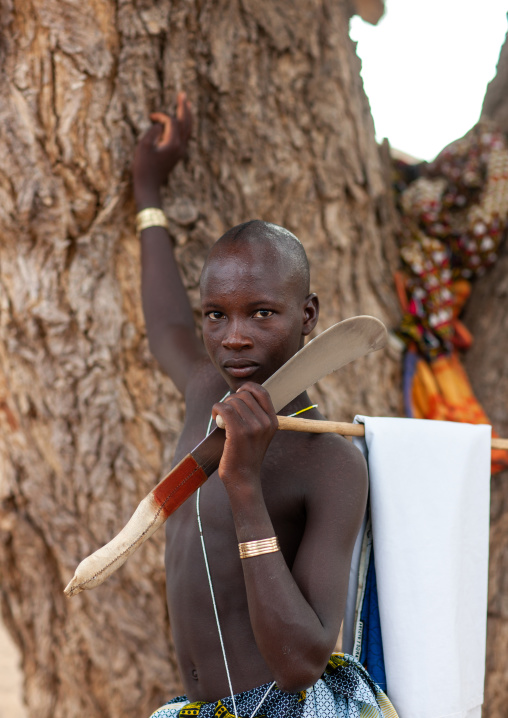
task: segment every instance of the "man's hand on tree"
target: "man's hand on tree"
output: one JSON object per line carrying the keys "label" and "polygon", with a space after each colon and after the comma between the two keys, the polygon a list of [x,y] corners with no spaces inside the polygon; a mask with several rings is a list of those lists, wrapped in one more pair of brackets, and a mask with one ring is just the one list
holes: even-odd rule
{"label": "man's hand on tree", "polygon": [[152,113],[149,118],[155,123],[143,136],[136,147],[133,166],[133,175],[135,199],[139,210],[147,206],[157,206],[160,202],[160,188],[167,181],[167,177],[179,160],[185,156],[192,128],[192,117],[190,105],[184,92],[179,92],[177,100],[177,108],[176,117],[169,116],[163,113]]}

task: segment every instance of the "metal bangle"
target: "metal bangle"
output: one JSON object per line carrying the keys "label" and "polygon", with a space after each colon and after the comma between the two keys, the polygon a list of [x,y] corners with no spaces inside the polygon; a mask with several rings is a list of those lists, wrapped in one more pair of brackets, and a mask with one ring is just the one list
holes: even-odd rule
{"label": "metal bangle", "polygon": [[276,552],[280,550],[280,546],[278,538],[275,536],[270,538],[246,542],[242,542],[238,544],[239,548],[240,558],[243,559],[252,557],[264,554]]}
{"label": "metal bangle", "polygon": [[142,210],[136,215],[136,228],[139,235],[143,230],[153,226],[168,228],[168,221],[163,211],[159,208],[148,207]]}

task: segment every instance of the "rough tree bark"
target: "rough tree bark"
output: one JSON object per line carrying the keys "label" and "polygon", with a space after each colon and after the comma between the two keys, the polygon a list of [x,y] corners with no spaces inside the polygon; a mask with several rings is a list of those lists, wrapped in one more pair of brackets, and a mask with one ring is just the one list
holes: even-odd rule
{"label": "rough tree bark", "polygon": [[[485,407],[490,418],[499,433],[504,437],[508,435],[508,242],[506,236],[498,260],[493,269],[475,283],[465,316],[465,323],[472,332],[475,341],[466,358],[466,366],[476,394]],[[485,717],[500,718],[505,715],[508,702],[508,664],[507,657],[508,635],[508,470],[491,478],[491,539],[489,569],[489,596]],[[508,38],[501,50],[496,76],[487,89],[482,110],[482,118],[492,120],[508,135]]]}
{"label": "rough tree bark", "polygon": [[[157,478],[168,468],[183,416],[183,403],[149,356],[140,307],[138,243],[134,235],[134,213],[129,176],[132,150],[151,110],[172,107],[177,89],[186,88],[195,109],[196,122],[189,160],[173,176],[165,205],[186,282],[196,309],[199,268],[207,248],[227,227],[256,216],[285,225],[299,235],[309,251],[315,287],[323,299],[322,330],[339,319],[368,312],[395,326],[398,315],[391,277],[395,262],[394,217],[388,176],[374,140],[372,120],[359,76],[359,63],[348,35],[349,3],[344,0],[226,0],[43,0],[1,0],[0,169],[0,557],[2,614],[22,653],[26,696],[30,714],[39,718],[143,716],[180,689],[165,606],[162,566],[162,534],[154,538],[101,588],[68,601],[62,592],[78,561],[116,533]],[[357,412],[400,415],[399,362],[392,350],[356,363],[338,376],[323,381],[315,393],[330,418],[349,419]]]}

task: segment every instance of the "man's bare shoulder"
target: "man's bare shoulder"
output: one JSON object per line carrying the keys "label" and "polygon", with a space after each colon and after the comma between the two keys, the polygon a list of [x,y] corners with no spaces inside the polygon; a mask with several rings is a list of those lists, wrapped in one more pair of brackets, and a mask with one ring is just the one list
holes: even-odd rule
{"label": "man's bare shoulder", "polygon": [[306,503],[320,511],[327,510],[330,504],[347,503],[352,511],[360,514],[364,511],[368,488],[368,476],[366,462],[360,450],[349,441],[335,434],[326,433],[324,434],[307,434],[299,449],[298,472],[305,472]]}
{"label": "man's bare shoulder", "polygon": [[287,431],[283,433],[298,439],[297,444],[299,448],[298,453],[301,459],[305,458],[305,466],[313,465],[317,469],[321,469],[326,477],[329,468],[334,473],[339,468],[343,470],[366,473],[366,463],[362,453],[351,441],[337,434],[331,433],[305,433]]}

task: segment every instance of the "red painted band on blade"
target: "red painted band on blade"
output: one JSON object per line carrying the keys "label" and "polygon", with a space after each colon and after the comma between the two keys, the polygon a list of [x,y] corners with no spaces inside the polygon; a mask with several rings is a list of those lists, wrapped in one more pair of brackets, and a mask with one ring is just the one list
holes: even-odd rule
{"label": "red painted band on blade", "polygon": [[205,482],[208,477],[204,471],[190,453],[176,465],[169,474],[153,489],[152,494],[157,504],[162,510],[166,518],[172,513],[193,493]]}

